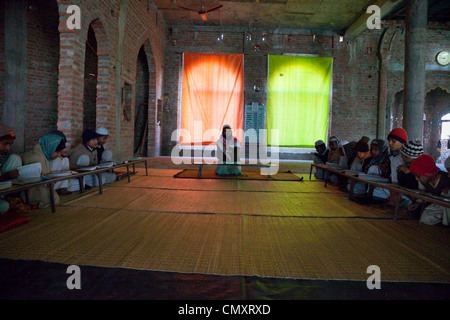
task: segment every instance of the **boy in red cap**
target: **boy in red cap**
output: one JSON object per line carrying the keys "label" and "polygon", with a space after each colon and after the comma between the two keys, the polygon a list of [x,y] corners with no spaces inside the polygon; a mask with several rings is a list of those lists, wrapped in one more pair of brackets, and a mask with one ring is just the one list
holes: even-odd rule
{"label": "boy in red cap", "polygon": [[[387,138],[390,151],[390,178],[391,182],[397,184],[398,182],[397,171],[397,167],[405,164],[402,159],[400,151],[402,147],[408,140],[407,132],[402,128],[394,128],[389,134]],[[389,190],[377,187],[379,188],[375,188],[373,195],[374,197],[388,199],[390,204],[394,204],[396,202],[396,198],[401,195],[397,193],[390,193]],[[403,200],[408,200],[405,196]]]}
{"label": "boy in red cap", "polygon": [[[447,173],[439,170],[436,165],[434,160],[430,155],[423,154],[411,163],[409,170],[414,174],[419,182],[419,189],[424,190],[435,195],[448,195],[449,191],[450,179]],[[433,204],[425,204],[426,207],[421,216],[420,222],[430,225],[434,225],[441,222],[445,225],[449,225],[450,210],[446,208]],[[417,203],[412,205],[418,206]]]}
{"label": "boy in red cap", "polygon": [[397,167],[405,164],[402,159],[400,151],[402,147],[408,140],[407,132],[402,128],[396,128],[391,131],[388,136],[388,141],[391,152],[391,158],[390,156],[391,164],[391,181],[394,183],[398,183],[397,172]]}

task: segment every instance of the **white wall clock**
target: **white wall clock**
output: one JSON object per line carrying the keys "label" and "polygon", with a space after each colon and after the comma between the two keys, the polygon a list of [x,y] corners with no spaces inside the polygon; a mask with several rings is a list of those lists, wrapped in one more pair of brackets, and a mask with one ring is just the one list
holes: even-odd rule
{"label": "white wall clock", "polygon": [[436,59],[438,63],[439,64],[443,66],[448,66],[446,65],[450,64],[450,53],[446,51],[441,51],[443,52],[439,52],[436,58]]}

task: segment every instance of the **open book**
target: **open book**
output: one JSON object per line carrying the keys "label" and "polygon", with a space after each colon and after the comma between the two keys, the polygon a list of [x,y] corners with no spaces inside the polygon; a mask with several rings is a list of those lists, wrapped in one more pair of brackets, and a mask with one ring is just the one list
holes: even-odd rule
{"label": "open book", "polygon": [[378,175],[369,174],[361,173],[359,174],[359,178],[361,178],[369,181],[380,182],[384,182],[386,183],[390,180],[387,178],[382,177]]}
{"label": "open book", "polygon": [[68,170],[70,171],[66,171],[52,172],[46,175],[47,177],[54,178],[67,176],[72,175],[78,173],[75,171]]}
{"label": "open book", "polygon": [[20,184],[25,183],[30,183],[40,181],[41,179],[42,166],[41,163],[35,163],[23,166],[22,166],[16,169],[19,171],[19,175],[15,182]]}
{"label": "open book", "polygon": [[80,171],[91,171],[101,168],[98,166],[92,166],[88,167],[81,167],[75,170]]}
{"label": "open book", "polygon": [[326,168],[338,170],[342,170],[346,168],[345,167],[338,164],[327,162],[326,164]]}
{"label": "open book", "polygon": [[114,162],[110,161],[112,162],[104,162],[99,164],[98,167],[103,168],[107,168],[111,167],[115,165]]}
{"label": "open book", "polygon": [[349,175],[358,176],[361,172],[362,174],[362,172],[354,170],[342,170],[343,173],[344,171],[344,173]]}

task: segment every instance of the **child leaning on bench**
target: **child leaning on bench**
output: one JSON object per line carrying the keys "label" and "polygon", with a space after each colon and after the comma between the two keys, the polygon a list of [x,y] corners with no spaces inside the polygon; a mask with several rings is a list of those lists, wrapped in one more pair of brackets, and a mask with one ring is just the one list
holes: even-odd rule
{"label": "child leaning on bench", "polygon": [[[429,155],[423,154],[412,162],[409,169],[411,173],[415,176],[418,181],[419,189],[439,196],[446,196],[450,195],[449,193],[450,179],[448,173],[438,169],[433,158]],[[450,209],[434,204],[425,203],[425,208],[420,218],[420,222],[429,225],[433,225],[441,223],[447,226],[449,225],[450,215]]]}
{"label": "child leaning on bench", "polygon": [[[67,158],[63,159],[61,155],[66,146],[65,144],[66,140],[64,135],[61,133],[52,133],[42,136],[38,144],[33,147],[35,148],[24,154],[23,159],[24,166],[35,163],[40,163],[42,170],[41,174],[45,176],[51,172],[68,170],[68,162]],[[45,208],[51,204],[51,198],[50,189],[46,186],[40,186],[40,187],[29,189],[29,200],[31,205],[35,205],[41,208]],[[55,184],[55,191],[60,189],[67,190],[68,181],[63,181]],[[59,199],[58,194],[54,193],[55,204],[59,204]]]}
{"label": "child leaning on bench", "polygon": [[[4,124],[0,123],[0,182],[9,181],[15,179],[19,176],[18,168],[23,165],[22,164],[21,156],[13,154],[9,154],[11,147],[15,140],[15,134],[13,130],[8,126]],[[10,209],[10,203],[6,200],[0,197],[0,215],[7,213]]]}

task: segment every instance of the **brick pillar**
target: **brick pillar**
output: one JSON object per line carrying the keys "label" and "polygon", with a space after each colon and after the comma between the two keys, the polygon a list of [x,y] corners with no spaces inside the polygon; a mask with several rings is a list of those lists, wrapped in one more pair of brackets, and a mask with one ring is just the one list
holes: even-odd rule
{"label": "brick pillar", "polygon": [[80,33],[66,29],[65,20],[60,27],[60,52],[59,75],[58,104],[58,129],[62,131],[66,134],[68,142],[68,147],[73,146],[79,142],[83,127],[83,112],[84,68],[85,42],[80,40]]}
{"label": "brick pillar", "polygon": [[426,52],[427,21],[428,7],[428,0],[407,0],[405,44],[405,61],[404,84],[405,89],[404,94],[403,123],[403,128],[407,131],[409,140],[418,139],[422,140],[423,136],[423,118],[425,98],[425,74]]}
{"label": "brick pillar", "polygon": [[117,28],[118,28],[117,35],[118,33],[117,44],[117,51],[115,63],[115,81],[114,85],[115,91],[115,108],[116,106],[115,115],[115,126],[116,132],[115,141],[112,143],[115,145],[115,149],[113,153],[113,159],[123,160],[127,158],[128,156],[124,154],[121,154],[121,134],[122,129],[121,120],[123,116],[122,109],[121,110],[122,102],[122,92],[123,84],[122,77],[124,56],[125,34],[125,30],[127,19],[129,3],[129,0],[120,0],[120,9]]}
{"label": "brick pillar", "polygon": [[23,0],[10,0],[5,2],[4,31],[5,70],[4,79],[4,101],[2,118],[2,122],[14,129],[17,138],[12,146],[12,152],[25,153],[26,108],[27,76],[28,65],[27,46],[27,1]]}

